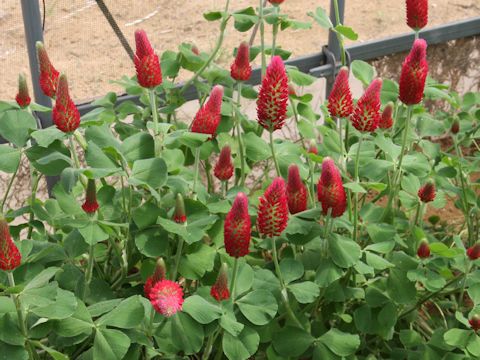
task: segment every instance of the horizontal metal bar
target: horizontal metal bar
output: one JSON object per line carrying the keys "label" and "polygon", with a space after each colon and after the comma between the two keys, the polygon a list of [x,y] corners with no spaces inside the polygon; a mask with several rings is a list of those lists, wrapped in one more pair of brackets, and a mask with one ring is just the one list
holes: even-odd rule
{"label": "horizontal metal bar", "polygon": [[[352,60],[372,60],[380,57],[410,50],[414,39],[414,34],[410,33],[397,36],[388,37],[383,39],[370,41],[349,46],[345,48],[349,53]],[[480,34],[480,17],[476,17],[431,28],[420,32],[420,37],[426,40],[429,45],[433,45]],[[333,70],[333,66],[329,64],[325,64],[315,68],[310,69],[310,74],[317,77],[324,77],[330,75]]]}

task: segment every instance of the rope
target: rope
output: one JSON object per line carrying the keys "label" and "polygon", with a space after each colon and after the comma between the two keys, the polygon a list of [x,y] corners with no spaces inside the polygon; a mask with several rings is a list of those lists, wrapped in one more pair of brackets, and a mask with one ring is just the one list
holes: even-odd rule
{"label": "rope", "polygon": [[117,23],[103,0],[95,0],[100,9],[112,28],[120,42],[131,59],[133,62],[135,56],[133,51],[121,30],[120,29]]}

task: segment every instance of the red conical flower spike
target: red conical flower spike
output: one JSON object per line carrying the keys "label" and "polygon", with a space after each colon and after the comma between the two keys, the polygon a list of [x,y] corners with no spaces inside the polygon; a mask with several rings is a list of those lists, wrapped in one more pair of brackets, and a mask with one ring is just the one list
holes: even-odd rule
{"label": "red conical flower spike", "polygon": [[219,180],[224,181],[228,181],[232,176],[234,171],[234,167],[232,162],[230,146],[227,145],[222,148],[218,161],[215,166],[214,170],[214,174]]}
{"label": "red conical flower spike", "polygon": [[193,53],[198,56],[200,55],[200,53],[199,48],[195,45],[193,44],[191,47],[191,49],[192,53]]}
{"label": "red conical flower spike", "polygon": [[316,142],[313,139],[309,141],[307,148],[307,152],[316,155],[318,155],[318,150]]}
{"label": "red conical flower spike", "polygon": [[25,76],[22,74],[19,75],[18,86],[18,92],[15,99],[18,105],[23,108],[28,107],[31,102],[31,98],[30,98],[27,84]]}
{"label": "red conical flower spike", "polygon": [[435,198],[436,194],[436,190],[435,185],[433,181],[429,181],[423,185],[418,191],[418,195],[420,199],[423,203],[427,203],[433,201]]}
{"label": "red conical flower spike", "polygon": [[177,223],[182,224],[186,222],[187,220],[183,196],[179,193],[178,193],[176,197],[175,210],[174,208],[173,220]]}
{"label": "red conical flower spike", "polygon": [[419,258],[424,259],[429,257],[430,255],[430,249],[428,241],[424,240],[422,240],[417,250],[417,254]]}
{"label": "red conical flower spike", "polygon": [[414,30],[417,31],[423,28],[427,25],[428,21],[428,0],[406,0],[407,25]]}
{"label": "red conical flower spike", "polygon": [[279,56],[274,56],[272,59],[270,64],[267,68],[265,77],[263,78],[257,101],[257,117],[260,125],[269,131],[273,131],[282,128],[285,121],[289,91],[288,86],[288,79],[283,61]]}
{"label": "red conical flower spike", "polygon": [[87,187],[86,192],[86,198],[84,204],[82,205],[82,209],[87,213],[92,214],[90,213],[95,213],[99,207],[99,205],[96,198],[96,184],[94,179],[88,179]]}
{"label": "red conical flower spike", "polygon": [[469,259],[473,261],[478,259],[479,257],[480,259],[480,242],[478,242],[475,244],[467,249],[467,255],[469,258]]}
{"label": "red conical flower spike", "polygon": [[358,131],[365,132],[374,132],[377,128],[379,124],[381,116],[380,111],[381,102],[380,99],[380,94],[382,86],[382,80],[378,78],[373,80],[362,96],[358,101],[351,117],[352,124]]}
{"label": "red conical flower spike", "polygon": [[215,136],[216,130],[221,120],[221,110],[223,94],[223,87],[220,85],[216,85],[212,90],[209,98],[202,108],[200,108],[195,117],[192,123],[191,130],[192,132],[208,134]]}
{"label": "red conical flower spike", "polygon": [[159,258],[156,263],[155,269],[153,275],[147,278],[147,279],[144,286],[144,293],[147,298],[150,298],[150,293],[153,287],[160,281],[166,279],[166,266],[164,260],[161,258]]}
{"label": "red conical flower spike", "polygon": [[134,60],[137,76],[138,83],[143,87],[148,88],[154,88],[162,83],[162,76],[160,64],[158,56],[155,53],[144,30],[137,30],[135,32],[136,52]]}
{"label": "red conical flower spike", "polygon": [[342,117],[347,117],[351,115],[353,111],[353,102],[349,84],[349,71],[347,67],[342,67],[337,75],[331,92],[328,99],[328,108],[331,116],[339,118]]}
{"label": "red conical flower spike", "polygon": [[7,221],[2,217],[0,217],[0,269],[6,271],[13,270],[19,266],[21,262],[21,255],[10,234],[9,227]]}
{"label": "red conical flower spike", "polygon": [[238,193],[230,210],[226,217],[224,225],[224,240],[226,252],[231,256],[236,258],[246,256],[249,252],[249,247],[251,236],[251,221],[248,212],[248,198],[243,192]]}
{"label": "red conical flower spike", "polygon": [[393,108],[394,106],[392,102],[389,102],[384,109],[382,113],[381,118],[379,124],[379,128],[384,129],[390,129],[393,125],[393,116],[392,118],[393,112]]}
{"label": "red conical flower spike", "polygon": [[52,112],[53,121],[57,128],[62,131],[66,133],[75,131],[78,127],[80,123],[80,115],[78,109],[69,95],[68,84],[66,76],[63,73],[59,78],[58,88],[57,91],[55,105]]}
{"label": "red conical flower spike", "polygon": [[36,43],[37,54],[39,65],[40,75],[39,79],[40,87],[45,95],[49,97],[54,98],[55,97],[58,83],[59,73],[52,65],[49,58],[44,46],[40,41]]}
{"label": "red conical flower spike", "polygon": [[247,42],[242,42],[238,48],[236,57],[233,64],[231,66],[231,77],[238,81],[245,81],[249,79],[251,75],[251,67],[249,57],[249,46]]}
{"label": "red conical flower spike", "polygon": [[283,3],[285,0],[268,0],[271,4],[275,5],[279,5]]}
{"label": "red conical flower spike", "polygon": [[288,218],[288,201],[286,191],[285,182],[281,177],[277,177],[273,181],[271,185],[267,188],[263,196],[258,200],[260,201],[258,209],[257,220],[257,224],[259,232],[262,236],[272,238],[280,235],[287,226]]}
{"label": "red conical flower spike", "polygon": [[151,290],[149,294],[149,297],[152,305],[156,311],[166,317],[170,317],[182,310],[182,306],[184,301],[183,297],[183,293],[182,289],[178,283],[168,280],[164,279],[156,283]]}
{"label": "red conical flower spike", "polygon": [[469,319],[469,323],[472,329],[476,332],[479,330],[480,330],[480,316],[476,314]]}
{"label": "red conical flower spike", "polygon": [[322,170],[320,179],[317,187],[318,195],[318,199],[321,203],[324,216],[328,214],[329,209],[331,209],[331,217],[339,217],[345,212],[347,203],[346,202],[346,196],[340,172],[335,165],[334,161],[331,158],[325,157],[322,163]]}
{"label": "red conical flower spike", "polygon": [[230,294],[228,286],[228,276],[227,271],[228,269],[226,263],[223,263],[221,267],[217,278],[215,283],[212,287],[210,293],[212,297],[218,301],[227,300],[230,298]]}
{"label": "red conical flower spike", "polygon": [[426,57],[427,42],[422,39],[416,39],[410,52],[403,63],[401,73],[399,84],[399,98],[405,105],[412,105],[420,103],[422,101],[426,80],[428,73],[428,63]]}
{"label": "red conical flower spike", "polygon": [[288,207],[291,214],[295,214],[299,212],[305,211],[307,208],[307,188],[300,177],[298,165],[293,164],[289,167],[287,187],[287,191]]}
{"label": "red conical flower spike", "polygon": [[451,129],[452,130],[450,130],[452,134],[457,135],[460,130],[460,124],[458,120],[459,119],[455,119],[452,124]]}

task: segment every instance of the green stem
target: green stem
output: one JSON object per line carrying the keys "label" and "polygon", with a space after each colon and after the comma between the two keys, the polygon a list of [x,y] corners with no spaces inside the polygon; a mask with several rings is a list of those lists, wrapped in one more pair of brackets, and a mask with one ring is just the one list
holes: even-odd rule
{"label": "green stem", "polygon": [[312,162],[308,156],[307,157],[307,161],[309,168],[310,187],[309,194],[310,192],[310,197],[312,204],[313,208],[316,208],[317,206],[315,194],[314,174],[315,168],[315,163]]}
{"label": "green stem", "polygon": [[[18,321],[21,332],[25,339],[26,343],[26,348],[29,354],[30,359],[36,359],[36,351],[32,347],[28,338],[28,331],[26,325],[25,319],[20,300],[18,294],[10,294],[14,302],[16,309]],[[15,287],[15,282],[13,274],[11,271],[7,271],[7,276],[10,287]]]}
{"label": "green stem", "polygon": [[149,323],[148,328],[148,334],[150,337],[153,336],[154,319],[155,315],[155,310],[153,306],[151,307]]}
{"label": "green stem", "polygon": [[[275,55],[276,43],[277,36],[278,32],[278,28],[279,24],[278,23],[278,19],[276,19],[274,25],[273,23],[272,40],[271,59]],[[274,6],[274,15],[277,15],[278,13],[278,6]]]}
{"label": "green stem", "polygon": [[160,153],[161,149],[161,144],[159,144],[159,140],[158,137],[159,133],[158,120],[158,110],[156,104],[156,98],[155,89],[150,89],[148,90],[149,96],[151,109],[154,126],[154,144],[155,154],[157,157]]}
{"label": "green stem", "polygon": [[392,189],[389,195],[388,203],[386,208],[387,214],[391,213],[393,202],[396,196],[401,183],[402,173],[402,167],[404,156],[405,150],[407,146],[407,142],[408,136],[412,115],[413,110],[413,106],[409,105],[407,111],[407,116],[403,133],[401,149],[398,165],[395,171],[392,183]]}
{"label": "green stem", "polygon": [[465,288],[466,288],[466,281],[469,274],[472,268],[472,264],[473,263],[469,262],[465,276],[463,279],[462,285],[460,293],[460,296],[458,300],[458,310],[461,311],[462,304],[463,304]]}
{"label": "green stem", "polygon": [[[346,56],[344,46],[344,42],[343,37],[340,33],[336,32],[337,38],[338,38],[341,49],[341,60],[342,66],[346,65]],[[338,2],[338,0],[334,0],[334,9],[335,13],[336,25],[341,25],[340,18]]]}
{"label": "green stem", "polygon": [[303,329],[303,327],[291,308],[288,299],[288,295],[285,283],[279,264],[277,251],[274,237],[272,237],[272,254],[274,263],[275,271],[280,282],[281,288],[281,295],[282,301],[287,312],[287,314],[291,321],[295,323],[298,327]]}
{"label": "green stem", "polygon": [[197,180],[199,175],[199,171],[200,153],[200,149],[198,146],[195,151],[195,161],[194,165],[195,169],[194,176],[193,189],[193,193],[196,197],[196,192]]}
{"label": "green stem", "polygon": [[269,132],[270,146],[275,167],[277,174],[277,176],[281,176],[280,171],[280,170],[277,159],[275,153],[273,139],[273,132],[271,129]]}
{"label": "green stem", "polygon": [[194,75],[191,79],[186,82],[180,90],[180,94],[182,94],[188,89],[191,84],[199,78],[215,58],[222,45],[224,38],[226,26],[230,17],[228,13],[229,4],[230,0],[227,0],[222,21],[220,25],[220,34],[217,40],[215,47],[207,60],[203,65]]}
{"label": "green stem", "polygon": [[241,122],[240,113],[241,91],[242,87],[242,83],[238,81],[237,86],[237,113],[236,120],[237,136],[240,155],[241,171],[240,186],[244,186],[245,182],[246,175],[245,168],[245,158],[243,142],[242,135],[242,130],[240,122]]}
{"label": "green stem", "polygon": [[82,300],[85,302],[86,297],[87,293],[87,289],[89,288],[90,283],[92,279],[93,268],[94,260],[94,246],[90,245],[89,249],[88,258],[88,262],[86,271],[85,276],[85,282],[83,290]]}
{"label": "green stem", "polygon": [[178,245],[177,250],[175,257],[174,269],[171,275],[171,280],[174,281],[175,281],[177,274],[180,261],[183,249],[184,241],[184,239],[180,237],[178,241]]}
{"label": "green stem", "polygon": [[[358,238],[358,194],[359,193],[355,192],[354,197],[354,221],[353,238],[354,242],[356,242]],[[363,134],[361,134],[359,139],[355,161],[355,168],[354,172],[355,182],[359,183],[359,166],[360,152],[361,146],[363,139]]]}
{"label": "green stem", "polygon": [[265,44],[265,37],[264,18],[263,10],[264,10],[263,0],[259,0],[259,12],[260,34],[260,41],[261,63],[261,76],[262,80],[265,74],[266,70],[266,65]]}
{"label": "green stem", "polygon": [[229,289],[232,301],[233,304],[235,302],[236,292],[236,283],[238,272],[238,267],[239,263],[238,258],[235,258],[234,260],[234,264],[232,272],[232,277],[230,285],[230,289]]}
{"label": "green stem", "polygon": [[5,212],[4,211],[4,208],[9,194],[19,169],[20,168],[20,164],[19,164],[12,176],[9,182],[5,193],[2,202],[1,209],[1,213]]}
{"label": "green stem", "polygon": [[30,202],[30,211],[29,222],[28,226],[27,239],[30,239],[33,231],[33,227],[32,223],[34,219],[34,217],[33,206],[36,200],[36,195],[38,188],[39,181],[41,177],[36,174],[35,170],[34,169],[31,173],[32,183],[32,192]]}
{"label": "green stem", "polygon": [[222,181],[222,198],[225,199],[226,197],[227,192],[228,188],[228,181]]}

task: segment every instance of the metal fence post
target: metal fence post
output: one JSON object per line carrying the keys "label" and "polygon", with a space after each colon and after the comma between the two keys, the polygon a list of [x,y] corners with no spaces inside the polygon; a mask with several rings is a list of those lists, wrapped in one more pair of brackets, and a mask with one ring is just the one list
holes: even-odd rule
{"label": "metal fence post", "polygon": [[[35,101],[37,103],[44,106],[51,107],[51,99],[44,94],[40,88],[39,83],[39,67],[36,52],[36,41],[43,41],[43,33],[41,17],[40,13],[39,0],[21,0],[21,3],[25,33],[26,43],[28,53],[31,76]],[[36,116],[39,118],[41,127],[46,128],[52,125],[51,115],[48,113],[36,113]],[[47,177],[46,179],[49,195],[53,186],[58,180],[58,177]]]}
{"label": "metal fence post", "polygon": [[[330,30],[329,32],[328,45],[328,50],[334,55],[335,63],[339,61],[341,54],[341,48],[336,33]],[[338,2],[338,6],[340,22],[342,23],[344,22],[345,0],[330,0],[330,18],[333,25],[334,26],[338,25],[336,20],[335,11],[335,7],[334,2],[336,1]],[[334,80],[334,75],[333,75],[326,78],[327,82],[326,95],[328,96],[332,88]],[[331,64],[334,66],[337,64]]]}

